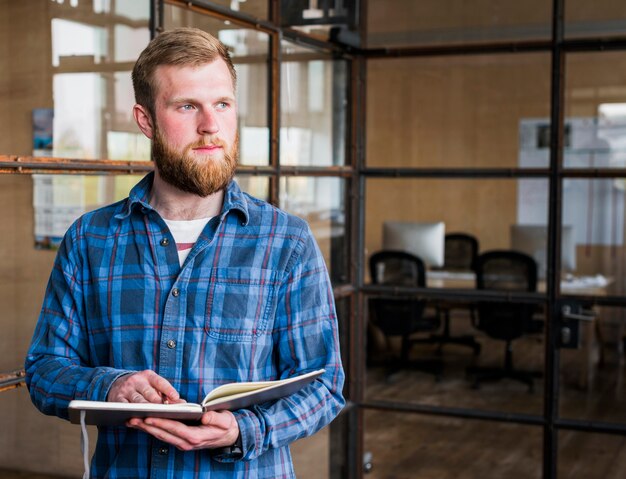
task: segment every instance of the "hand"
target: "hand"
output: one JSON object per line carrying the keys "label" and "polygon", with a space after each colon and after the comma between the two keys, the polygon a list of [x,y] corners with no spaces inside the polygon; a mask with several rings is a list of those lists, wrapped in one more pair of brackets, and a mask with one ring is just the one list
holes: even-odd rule
{"label": "hand", "polygon": [[209,448],[227,447],[234,444],[239,434],[239,426],[233,414],[229,411],[210,411],[203,414],[200,425],[192,426],[174,420],[159,418],[147,418],[143,419],[137,418],[130,419],[127,423],[128,426],[141,430],[184,451],[188,451]]}
{"label": "hand", "polygon": [[107,401],[115,402],[154,403],[165,403],[163,402],[176,403],[183,402],[175,388],[164,378],[158,375],[154,371],[147,370],[122,376],[115,380],[111,387],[107,396]]}

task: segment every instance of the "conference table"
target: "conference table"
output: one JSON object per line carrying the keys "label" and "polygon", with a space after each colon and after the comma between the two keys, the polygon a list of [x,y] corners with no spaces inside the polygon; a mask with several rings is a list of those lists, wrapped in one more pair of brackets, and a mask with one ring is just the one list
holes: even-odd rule
{"label": "conference table", "polygon": [[[561,294],[580,295],[606,296],[608,292],[608,288],[613,284],[614,280],[601,275],[585,276],[566,275],[560,282]],[[472,272],[464,272],[433,270],[427,271],[427,285],[429,288],[464,289],[472,289],[476,287],[476,275]],[[538,292],[545,292],[546,286],[545,280],[539,279],[537,286]]]}
{"label": "conference table", "polygon": [[[594,378],[595,368],[602,358],[602,338],[600,326],[600,315],[597,307],[593,309],[595,313],[592,319],[588,321],[581,321],[580,330],[581,337],[580,350],[584,351],[586,358],[584,365],[576,376],[575,381],[580,388],[587,389],[592,386]],[[561,281],[560,285],[561,295],[606,296],[615,280],[601,275],[589,276],[582,276],[566,275]],[[433,270],[427,272],[427,287],[432,288],[461,289],[472,289],[476,287],[476,275],[472,272],[464,272]],[[450,310],[457,308],[467,308],[471,304],[464,301],[446,301],[438,302],[438,306],[445,314],[448,322]],[[561,349],[562,358],[576,354],[577,349]],[[546,280],[540,279],[537,286],[537,292],[546,292]]]}

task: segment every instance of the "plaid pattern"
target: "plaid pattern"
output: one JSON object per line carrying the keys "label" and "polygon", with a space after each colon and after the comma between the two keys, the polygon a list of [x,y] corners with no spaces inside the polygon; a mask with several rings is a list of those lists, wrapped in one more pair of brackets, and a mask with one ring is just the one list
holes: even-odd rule
{"label": "plaid pattern", "polygon": [[341,392],[344,378],[339,355],[335,307],[324,261],[306,223],[244,193],[233,181],[226,190],[222,214],[208,223],[181,269],[174,240],[161,217],[147,204],[152,181],[152,172],[133,188],[128,199],[84,215],[68,230],[55,262],[32,343],[26,359],[27,383],[33,402],[44,413],[67,418],[67,404],[72,399],[104,400],[114,379],[129,371],[151,369],[168,379],[188,402],[200,402],[208,391],[221,384],[234,381],[272,380],[325,367],[327,372],[315,382],[287,398],[234,412],[242,434],[244,460],[236,461],[209,457],[208,451],[182,452],[139,431],[123,427],[101,428],[91,468],[93,477],[122,478],[294,478],[288,444],[327,425],[345,404]]}

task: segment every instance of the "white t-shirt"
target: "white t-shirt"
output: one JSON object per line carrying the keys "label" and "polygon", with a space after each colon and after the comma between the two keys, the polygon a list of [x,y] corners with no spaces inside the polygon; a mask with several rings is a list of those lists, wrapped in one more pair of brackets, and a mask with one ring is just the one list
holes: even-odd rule
{"label": "white t-shirt", "polygon": [[202,219],[186,220],[170,220],[164,219],[174,238],[177,248],[180,265],[182,266],[185,260],[198,238],[204,228],[211,218],[200,218]]}

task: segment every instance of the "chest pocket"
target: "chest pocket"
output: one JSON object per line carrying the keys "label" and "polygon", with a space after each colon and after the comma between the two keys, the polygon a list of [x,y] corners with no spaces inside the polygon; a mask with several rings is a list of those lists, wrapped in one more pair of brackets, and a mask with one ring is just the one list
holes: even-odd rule
{"label": "chest pocket", "polygon": [[266,334],[274,314],[278,284],[278,273],[272,270],[244,268],[215,268],[212,273],[208,294],[205,329],[209,336],[223,341],[250,342],[256,337]]}

